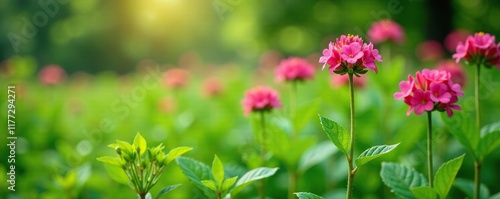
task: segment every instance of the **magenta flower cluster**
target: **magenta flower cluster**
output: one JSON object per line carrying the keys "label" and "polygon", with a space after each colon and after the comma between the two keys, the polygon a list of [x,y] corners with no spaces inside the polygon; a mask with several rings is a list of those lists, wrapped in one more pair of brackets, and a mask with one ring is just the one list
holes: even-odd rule
{"label": "magenta flower cluster", "polygon": [[368,71],[366,69],[375,71],[377,73],[378,71],[374,61],[382,62],[382,60],[377,49],[374,49],[373,45],[371,42],[368,44],[364,43],[362,38],[358,36],[349,35],[347,36],[343,35],[339,38],[337,38],[335,42],[330,42],[329,47],[323,50],[323,56],[320,57],[319,62],[324,64],[323,69],[327,64],[330,65],[329,70],[334,73],[342,75],[348,73],[352,73],[356,75],[365,73]]}
{"label": "magenta flower cluster", "polygon": [[314,67],[306,60],[301,58],[295,57],[291,57],[289,58],[281,61],[275,72],[276,74],[276,80],[277,82],[288,81],[303,81],[308,79],[312,79],[314,74]]}
{"label": "magenta flower cluster", "polygon": [[241,103],[242,103],[245,115],[248,116],[252,112],[256,112],[267,111],[271,110],[275,108],[281,108],[281,102],[278,93],[270,87],[262,86],[257,86],[246,92],[244,98]]}
{"label": "magenta flower cluster", "polygon": [[462,59],[464,59],[468,62],[474,64],[482,64],[488,67],[495,66],[500,70],[500,43],[496,44],[495,41],[495,36],[485,33],[480,32],[475,34],[472,36],[468,36],[464,44],[461,42],[457,45],[456,52],[453,57],[457,63]]}
{"label": "magenta flower cluster", "polygon": [[461,110],[461,107],[456,104],[458,100],[458,96],[464,96],[460,85],[452,82],[450,73],[445,71],[424,69],[417,72],[414,79],[410,74],[407,81],[403,81],[399,83],[400,92],[396,92],[393,97],[397,100],[404,99],[405,103],[410,106],[407,112],[408,116],[412,111],[416,114],[419,115],[426,111],[445,111],[450,118],[453,114],[453,110]]}

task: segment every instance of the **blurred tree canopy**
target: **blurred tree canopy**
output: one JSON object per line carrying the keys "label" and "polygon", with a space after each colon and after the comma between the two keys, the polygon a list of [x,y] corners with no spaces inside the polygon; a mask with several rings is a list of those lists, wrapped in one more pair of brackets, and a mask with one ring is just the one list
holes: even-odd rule
{"label": "blurred tree canopy", "polygon": [[407,39],[402,49],[414,55],[415,46],[426,39],[434,39],[442,42],[445,35],[451,30],[457,28],[466,29],[472,32],[481,31],[488,32],[494,35],[500,35],[500,2],[493,0],[448,0],[444,1],[418,0],[341,1],[317,0],[186,0],[103,1],[93,0],[2,0],[0,4],[0,46],[0,62],[7,60],[16,55],[34,57],[37,68],[54,63],[60,65],[70,72],[78,71],[97,72],[104,70],[112,70],[121,73],[131,71],[142,59],[151,59],[161,63],[178,64],[179,58],[186,52],[196,52],[206,63],[223,63],[229,61],[244,61],[250,64],[256,64],[261,54],[269,50],[275,50],[287,55],[307,56],[313,53],[320,53],[322,49],[331,39],[340,34],[358,34],[364,37],[372,22],[385,18],[391,18],[404,27]]}

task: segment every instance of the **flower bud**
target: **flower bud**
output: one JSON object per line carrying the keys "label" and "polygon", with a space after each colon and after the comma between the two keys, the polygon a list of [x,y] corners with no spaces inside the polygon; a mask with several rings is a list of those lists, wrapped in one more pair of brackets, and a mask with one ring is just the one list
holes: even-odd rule
{"label": "flower bud", "polygon": [[115,149],[116,153],[120,156],[122,155],[121,150],[122,149],[118,146],[116,146]]}

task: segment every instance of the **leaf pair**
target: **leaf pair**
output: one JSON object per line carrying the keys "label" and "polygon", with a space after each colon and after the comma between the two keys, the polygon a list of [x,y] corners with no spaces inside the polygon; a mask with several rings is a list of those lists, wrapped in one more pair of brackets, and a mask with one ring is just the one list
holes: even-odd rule
{"label": "leaf pair", "polygon": [[[195,184],[197,188],[201,190],[207,198],[215,198],[228,197],[233,198],[242,190],[253,182],[274,175],[278,168],[269,168],[261,167],[249,171],[236,181],[237,177],[225,179],[223,166],[216,155],[211,168],[203,163],[193,159],[184,157],[180,157],[176,159],[179,166],[188,179]],[[223,191],[224,193],[220,192],[216,192],[216,190]],[[220,185],[220,189],[218,189],[217,185]],[[228,188],[226,190],[221,188]]]}
{"label": "leaf pair", "polygon": [[427,179],[421,174],[412,168],[399,164],[382,162],[381,176],[384,183],[391,188],[391,191],[402,198],[416,199],[425,198],[446,198],[463,161],[464,155],[460,156],[447,162],[440,167],[436,173],[434,180],[434,187],[432,188],[428,186]]}
{"label": "leaf pair", "polygon": [[[347,156],[350,151],[351,143],[351,136],[344,128],[333,121],[320,115],[320,120],[323,128],[329,138],[333,144]],[[384,145],[374,146],[366,150],[359,155],[355,160],[356,165],[358,168],[364,165],[370,161],[375,159],[395,149],[400,143],[392,145]]]}

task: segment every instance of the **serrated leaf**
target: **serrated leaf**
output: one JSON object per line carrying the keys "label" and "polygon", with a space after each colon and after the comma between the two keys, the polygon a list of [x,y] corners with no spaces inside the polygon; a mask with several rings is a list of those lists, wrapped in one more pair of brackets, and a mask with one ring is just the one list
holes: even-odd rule
{"label": "serrated leaf", "polygon": [[217,187],[216,183],[212,180],[203,180],[200,182],[211,190],[215,192],[217,192]]}
{"label": "serrated leaf", "polygon": [[473,156],[476,160],[478,157],[476,147],[479,141],[479,135],[477,131],[476,127],[472,119],[468,118],[463,111],[461,112],[455,112],[453,117],[449,117],[445,114],[442,114],[442,119],[446,125],[449,131]]}
{"label": "serrated leaf", "polygon": [[320,115],[319,115],[322,126],[327,135],[333,144],[340,150],[346,154],[349,152],[350,148],[350,135],[344,128],[333,121]]}
{"label": "serrated leaf", "polygon": [[481,160],[485,158],[485,157],[499,146],[500,146],[500,130],[495,130],[497,131],[493,131],[486,134],[482,137],[480,139],[477,148],[477,152]]}
{"label": "serrated leaf", "polygon": [[368,149],[361,153],[355,161],[356,165],[358,168],[372,160],[373,160],[387,153],[388,153],[394,149],[400,144],[398,142],[397,144],[391,145],[384,145],[374,146]]}
{"label": "serrated leaf", "polygon": [[300,159],[298,168],[299,172],[304,172],[311,167],[323,161],[338,151],[337,148],[333,147],[331,143],[328,141],[324,141],[310,148],[302,154],[301,159]]}
{"label": "serrated leaf", "polygon": [[188,147],[178,147],[169,151],[169,152],[166,156],[165,163],[168,164],[176,158],[182,155],[187,152],[191,151],[194,148]]}
{"label": "serrated leaf", "polygon": [[104,157],[100,157],[96,158],[98,161],[110,164],[116,166],[121,167],[122,163],[122,160],[120,158],[107,156],[102,156]]}
{"label": "serrated leaf", "polygon": [[181,169],[187,178],[192,182],[201,190],[205,193],[210,190],[207,187],[201,183],[202,180],[212,179],[212,176],[210,167],[200,162],[190,158],[184,157],[180,157],[176,158],[176,161],[178,165]]}
{"label": "serrated leaf", "polygon": [[437,193],[436,192],[433,188],[429,187],[417,187],[415,188],[411,188],[411,191],[416,198],[419,199],[437,199],[438,197]]}
{"label": "serrated leaf", "polygon": [[410,190],[412,188],[424,186],[428,186],[427,179],[421,174],[412,168],[403,165],[392,163],[383,162],[380,175],[381,175],[382,180],[394,193],[402,198],[406,198],[413,199],[415,198],[413,194]]}
{"label": "serrated leaf", "polygon": [[222,185],[221,190],[224,191],[228,190],[231,186],[233,186],[238,178],[238,176],[234,176],[236,177],[229,178],[225,180],[224,181]]}
{"label": "serrated leaf", "polygon": [[[456,178],[453,184],[456,188],[457,188],[463,192],[470,198],[474,198],[474,181],[466,179]],[[490,193],[488,189],[484,184],[480,184],[480,199],[488,199],[490,195]]]}
{"label": "serrated leaf", "polygon": [[222,163],[218,157],[219,156],[215,155],[214,158],[212,165],[212,175],[216,183],[217,187],[221,187],[224,179],[224,169]]}
{"label": "serrated leaf", "polygon": [[257,180],[258,180],[269,177],[275,174],[278,169],[279,168],[272,168],[260,167],[249,171],[242,176],[236,183],[235,187],[230,191],[231,196],[234,197],[242,190],[247,186],[253,182]]}
{"label": "serrated leaf", "polygon": [[182,184],[175,184],[177,185],[173,185],[162,188],[158,193],[158,195],[154,198],[157,199],[158,199],[163,196],[167,193],[173,190],[181,185]]}
{"label": "serrated leaf", "polygon": [[140,155],[144,154],[144,152],[145,152],[147,148],[147,144],[146,140],[142,137],[140,133],[137,133],[134,139],[133,144],[133,145],[135,148],[139,147],[140,149]]}
{"label": "serrated leaf", "polygon": [[438,170],[435,175],[434,182],[434,188],[440,197],[441,198],[446,198],[456,176],[462,164],[465,154],[458,157],[443,164]]}
{"label": "serrated leaf", "polygon": [[298,193],[293,193],[300,199],[323,199],[323,197],[316,195],[312,193],[306,192],[296,192]]}

